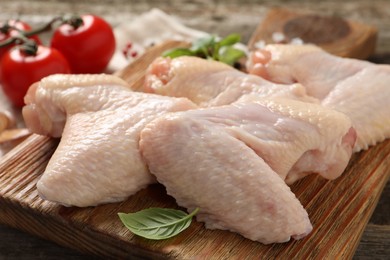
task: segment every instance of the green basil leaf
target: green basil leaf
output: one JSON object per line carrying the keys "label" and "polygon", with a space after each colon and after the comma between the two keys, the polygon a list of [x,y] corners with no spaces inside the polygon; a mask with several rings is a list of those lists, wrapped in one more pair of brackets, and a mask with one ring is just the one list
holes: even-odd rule
{"label": "green basil leaf", "polygon": [[190,226],[193,216],[200,210],[197,207],[192,213],[188,214],[182,211],[173,209],[161,208],[150,208],[139,211],[135,213],[118,213],[119,217],[124,225],[132,232],[137,235],[146,238],[156,240],[166,239],[174,236],[178,234]]}
{"label": "green basil leaf", "polygon": [[237,49],[231,46],[225,46],[219,49],[219,61],[220,61],[229,65],[232,65],[241,58],[245,56],[246,55],[244,51]]}
{"label": "green basil leaf", "polygon": [[240,35],[236,34],[231,34],[221,40],[219,43],[220,46],[226,46],[233,45],[239,42],[240,42],[241,38]]}
{"label": "green basil leaf", "polygon": [[163,57],[167,57],[174,58],[182,56],[195,56],[196,54],[194,52],[187,48],[176,48],[174,49],[168,50],[163,53],[162,55]]}
{"label": "green basil leaf", "polygon": [[206,59],[220,61],[227,64],[232,65],[238,60],[247,54],[245,52],[235,48],[233,45],[239,42],[241,38],[239,34],[231,34],[221,40],[217,40],[216,36],[212,35],[204,38],[201,38],[193,42],[192,46],[189,48],[179,48],[173,49],[163,53],[163,57],[169,57],[174,58],[182,56],[195,56]]}
{"label": "green basil leaf", "polygon": [[214,47],[215,42],[215,36],[212,35],[210,36],[198,39],[192,43],[192,45],[189,49],[195,53],[202,54],[207,57],[207,56],[211,56],[209,54],[209,49]]}

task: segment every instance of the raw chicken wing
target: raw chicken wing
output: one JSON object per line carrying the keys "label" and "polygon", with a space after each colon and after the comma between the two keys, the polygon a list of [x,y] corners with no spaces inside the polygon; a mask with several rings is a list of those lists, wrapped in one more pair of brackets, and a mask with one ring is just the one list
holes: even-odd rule
{"label": "raw chicken wing", "polygon": [[277,83],[290,84],[299,82],[305,87],[308,94],[321,100],[323,105],[344,113],[350,117],[357,132],[357,141],[354,149],[355,153],[390,137],[390,65],[377,65],[366,61],[337,57],[327,53],[319,48],[311,45],[280,45],[269,45],[264,49],[253,52],[248,63],[249,71]]}
{"label": "raw chicken wing", "polygon": [[38,83],[31,87],[25,98],[26,105],[23,109],[23,116],[28,127],[35,133],[58,137],[62,136],[61,141],[37,185],[38,191],[43,198],[66,205],[82,207],[123,200],[156,180],[149,172],[140,155],[138,147],[140,130],[151,120],[169,111],[185,110],[194,107],[193,103],[186,99],[164,97],[148,94],[131,92],[125,82],[113,76],[105,75],[54,75],[43,79]]}
{"label": "raw chicken wing", "polygon": [[302,100],[310,102],[316,102],[316,100],[306,95],[305,90],[300,84],[292,84],[288,86],[275,84],[256,76],[246,74],[220,62],[193,57],[184,56],[173,59],[167,58],[157,58],[149,67],[146,77],[144,89],[148,92],[168,96],[181,97],[185,97],[202,107],[216,106],[229,104],[237,100],[245,94],[256,93],[260,96],[265,97],[276,96]]}
{"label": "raw chicken wing", "polygon": [[292,237],[298,239],[308,234],[312,228],[307,213],[285,182],[291,182],[311,172],[316,172],[331,180],[341,174],[349,161],[355,139],[350,120],[342,114],[318,105],[283,99],[263,99],[253,96],[231,105],[166,114],[148,124],[141,133],[140,149],[148,164],[150,170],[167,189],[168,193],[176,199],[178,204],[192,210],[197,207],[201,208],[197,219],[206,223],[206,227],[212,229],[224,229],[237,232],[247,238],[264,243],[285,242]]}

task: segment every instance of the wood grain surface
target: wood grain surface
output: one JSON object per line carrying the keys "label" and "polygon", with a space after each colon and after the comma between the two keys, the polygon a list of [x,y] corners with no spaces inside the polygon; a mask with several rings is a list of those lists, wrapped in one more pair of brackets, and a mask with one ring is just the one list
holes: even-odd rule
{"label": "wood grain surface", "polygon": [[[53,14],[68,12],[88,12],[103,15],[114,24],[133,19],[142,12],[148,11],[152,7],[157,7],[179,18],[186,24],[195,28],[224,35],[233,32],[241,32],[244,42],[248,41],[251,34],[270,9],[275,6],[286,7],[300,11],[305,10],[326,14],[337,15],[369,24],[378,28],[378,39],[376,51],[369,59],[374,62],[390,64],[390,2],[386,1],[291,1],[172,1],[144,1],[140,3],[133,1],[115,0],[106,2],[96,0],[87,2],[75,1],[18,1],[1,1],[1,20],[17,16],[33,23],[38,23],[49,19]],[[342,189],[337,193],[338,199],[332,197],[333,193],[328,189],[342,186],[343,178],[333,182],[319,181],[316,187],[318,193],[310,193],[313,199],[304,199],[305,193],[299,186],[318,180],[309,178],[294,187],[307,206],[315,227],[314,233],[310,235],[308,241],[322,242],[318,246],[306,242],[313,256],[319,257],[330,254],[344,258],[351,258],[353,253],[343,255],[339,250],[351,252],[357,247],[354,259],[385,259],[390,255],[389,244],[390,239],[389,230],[390,220],[389,211],[390,184],[386,186],[374,213],[365,229],[362,221],[369,218],[379,197],[380,190],[389,176],[389,140],[367,152],[360,153],[354,156],[349,167],[344,176],[351,182],[351,186],[359,190]],[[60,258],[83,259],[97,258],[91,255],[101,254],[107,248],[120,253],[128,242],[135,243],[138,249],[131,251],[136,256],[140,256],[151,243],[133,237],[125,231],[115,233],[116,244],[103,245],[93,241],[79,242],[87,237],[105,230],[109,224],[104,221],[107,216],[119,209],[129,210],[130,206],[125,203],[99,209],[105,213],[94,218],[94,210],[86,209],[87,217],[49,206],[52,212],[45,211],[45,219],[37,220],[36,212],[45,203],[40,203],[34,193],[24,197],[20,195],[33,191],[34,180],[44,166],[33,162],[37,157],[45,161],[51,152],[44,154],[31,148],[32,155],[25,153],[22,158],[27,159],[26,169],[17,180],[7,184],[7,188],[1,190],[1,194],[9,194],[15,189],[21,192],[17,198],[0,199],[0,217],[7,225],[0,225],[0,259],[56,259]],[[205,239],[206,246],[213,242],[224,248],[214,248],[212,253],[204,253],[204,257],[223,252],[229,257],[236,256],[240,258],[242,251],[234,248],[243,244],[245,240],[236,235],[221,231],[224,236],[240,242],[224,244],[219,239],[212,239],[213,231],[202,232],[201,224],[195,224],[179,239],[167,242],[158,248],[166,255],[175,256],[184,250],[177,245],[184,240],[191,245],[186,236]],[[9,174],[15,175],[17,158],[10,159],[18,150],[14,150],[6,156],[11,164],[0,163],[0,184],[4,180],[9,181]],[[336,205],[346,205],[349,210],[357,210],[358,214],[332,213],[325,210],[316,211],[313,207],[321,205],[329,201]],[[51,151],[56,145],[56,141],[43,139],[33,136],[21,145],[37,145]],[[156,186],[153,192],[147,190],[140,193],[150,195],[154,200],[152,205],[161,205],[161,198],[167,199],[162,186]],[[342,226],[344,230],[342,234],[328,226],[319,229],[316,224],[329,217],[333,221],[339,221],[336,227]],[[292,256],[304,258],[308,256],[289,243],[281,252],[288,253]],[[37,234],[46,229],[57,234],[51,242],[45,233],[41,239],[18,230],[18,229]],[[28,203],[22,203],[18,210],[10,211],[4,209],[23,197]],[[274,251],[275,246],[280,251],[280,244],[266,249],[264,255],[282,258]],[[91,224],[72,225],[67,229],[62,229],[62,225],[86,219]],[[253,248],[244,247],[251,256],[258,257],[258,253],[263,250],[257,246]],[[91,226],[98,220],[103,220],[104,224],[97,229]],[[68,248],[89,247],[82,253]],[[343,236],[344,232],[349,232],[359,230],[349,238]],[[100,241],[110,241],[112,237],[99,235]],[[319,238],[315,235],[333,234],[335,237]],[[22,222],[23,218],[33,221],[34,225]],[[376,197],[367,196],[369,192],[379,193]],[[34,202],[35,208],[29,209],[29,202]],[[58,234],[68,234],[65,238],[59,239]],[[58,223],[51,223],[53,218],[61,219]],[[328,248],[333,242],[339,246]],[[363,179],[356,173],[362,174],[368,178]],[[359,244],[359,236],[364,232]],[[192,245],[189,250],[196,251]],[[9,216],[18,216],[17,220]],[[157,256],[152,252],[152,258]],[[171,205],[175,205],[171,198]],[[119,227],[115,224],[114,230]],[[25,183],[32,180],[30,184]]]}
{"label": "wood grain surface", "polygon": [[256,42],[261,41],[267,44],[275,43],[275,32],[281,33],[283,37],[282,43],[288,43],[294,40],[298,40],[315,44],[330,53],[337,56],[361,59],[366,59],[372,55],[375,51],[377,38],[377,30],[375,27],[349,20],[336,16],[327,16],[311,12],[293,11],[283,8],[274,8],[269,11],[264,19],[254,33],[255,37],[252,37],[248,44],[252,50],[256,48]]}

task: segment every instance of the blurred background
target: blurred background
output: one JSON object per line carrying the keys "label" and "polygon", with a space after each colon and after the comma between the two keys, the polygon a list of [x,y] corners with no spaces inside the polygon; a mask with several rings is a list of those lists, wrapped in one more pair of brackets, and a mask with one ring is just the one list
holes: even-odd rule
{"label": "blurred background", "polygon": [[275,7],[283,7],[299,11],[311,11],[325,15],[334,15],[368,24],[378,28],[379,36],[377,47],[377,53],[383,53],[390,49],[390,1],[384,0],[342,0],[326,0],[322,1],[310,0],[228,0],[224,1],[218,0],[174,0],[169,1],[147,0],[140,1],[130,0],[91,0],[87,1],[73,0],[0,0],[0,20],[4,20],[17,17],[32,23],[38,24],[49,20],[55,15],[67,13],[91,13],[103,16],[114,25],[133,20],[141,14],[148,11],[152,8],[158,8],[171,15],[175,16],[188,26],[211,33],[217,33],[223,36],[229,33],[238,32],[242,35],[244,43],[248,40],[251,34],[270,8]]}

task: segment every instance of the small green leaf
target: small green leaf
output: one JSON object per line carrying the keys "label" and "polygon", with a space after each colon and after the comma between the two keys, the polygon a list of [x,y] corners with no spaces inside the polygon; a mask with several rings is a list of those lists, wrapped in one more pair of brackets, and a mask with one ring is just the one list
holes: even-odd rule
{"label": "small green leaf", "polygon": [[156,240],[166,239],[174,236],[178,234],[187,228],[188,228],[191,223],[193,215],[196,215],[200,208],[196,208],[192,213],[188,214],[182,211],[173,209],[161,208],[150,208],[139,211],[135,213],[118,213],[119,217],[124,225],[132,232],[137,235],[146,238]]}
{"label": "small green leaf", "polygon": [[215,43],[215,36],[212,35],[207,37],[201,38],[198,39],[193,42],[191,47],[190,50],[196,53],[204,52],[208,52],[208,49],[212,47]]}
{"label": "small green leaf", "polygon": [[163,53],[162,55],[163,57],[167,57],[174,58],[182,56],[195,56],[196,54],[194,52],[187,48],[176,48],[174,49],[168,50]]}
{"label": "small green leaf", "polygon": [[239,42],[240,42],[241,38],[240,35],[236,34],[231,34],[221,40],[219,43],[220,47],[225,46],[233,45]]}
{"label": "small green leaf", "polygon": [[164,57],[169,57],[174,58],[182,56],[195,56],[206,59],[219,61],[225,63],[229,65],[234,65],[235,62],[247,54],[243,51],[235,48],[233,45],[239,42],[241,38],[239,34],[231,34],[221,40],[217,40],[216,36],[210,36],[203,38],[201,38],[193,42],[192,46],[189,48],[179,48],[173,49],[168,51],[163,54]]}
{"label": "small green leaf", "polygon": [[223,46],[219,51],[219,61],[220,61],[229,65],[232,65],[241,58],[245,56],[246,54],[244,51],[237,49],[231,46]]}

